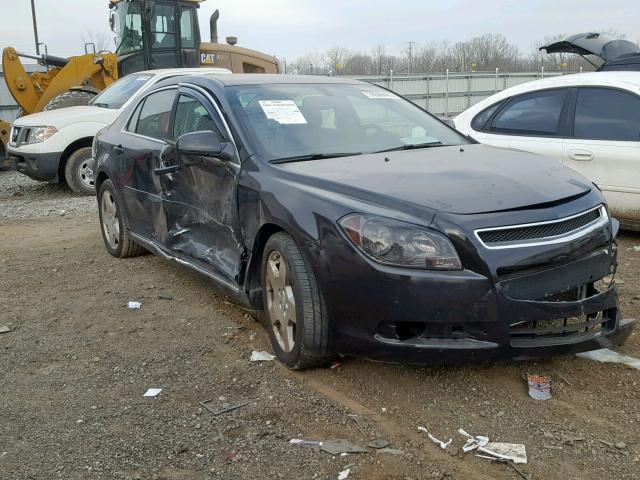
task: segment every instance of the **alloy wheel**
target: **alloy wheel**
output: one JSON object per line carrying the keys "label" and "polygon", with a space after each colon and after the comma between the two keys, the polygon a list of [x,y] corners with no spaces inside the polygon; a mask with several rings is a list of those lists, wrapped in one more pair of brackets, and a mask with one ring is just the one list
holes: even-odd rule
{"label": "alloy wheel", "polygon": [[296,323],[296,311],[295,298],[291,282],[291,276],[289,271],[289,267],[281,253],[276,250],[270,253],[266,266],[266,275],[267,307],[269,319],[276,339],[280,347],[284,352],[288,353],[292,351],[295,345]]}
{"label": "alloy wheel", "polygon": [[118,248],[120,237],[120,225],[117,208],[111,192],[107,191],[103,193],[101,201],[102,226],[105,238],[110,247],[114,250]]}

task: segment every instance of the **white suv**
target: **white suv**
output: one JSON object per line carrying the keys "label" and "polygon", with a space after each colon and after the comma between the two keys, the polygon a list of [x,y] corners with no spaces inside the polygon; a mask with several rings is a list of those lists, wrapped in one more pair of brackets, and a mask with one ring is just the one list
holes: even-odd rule
{"label": "white suv", "polygon": [[229,70],[221,68],[176,69],[145,71],[129,75],[115,82],[93,99],[89,106],[79,106],[41,112],[19,118],[14,123],[11,130],[8,147],[8,153],[14,169],[36,180],[51,182],[65,182],[73,191],[85,195],[94,195],[93,163],[91,148],[94,137],[99,130],[112,123],[117,117],[137,96],[164,79],[181,75],[230,74]]}

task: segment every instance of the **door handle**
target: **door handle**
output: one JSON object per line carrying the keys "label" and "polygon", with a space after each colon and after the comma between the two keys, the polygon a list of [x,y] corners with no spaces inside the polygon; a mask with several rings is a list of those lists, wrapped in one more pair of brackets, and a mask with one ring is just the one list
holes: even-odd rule
{"label": "door handle", "polygon": [[590,161],[594,159],[594,155],[593,152],[586,150],[570,150],[569,153],[569,158],[576,161]]}
{"label": "door handle", "polygon": [[118,155],[122,155],[124,153],[124,149],[121,144],[113,148],[113,152]]}

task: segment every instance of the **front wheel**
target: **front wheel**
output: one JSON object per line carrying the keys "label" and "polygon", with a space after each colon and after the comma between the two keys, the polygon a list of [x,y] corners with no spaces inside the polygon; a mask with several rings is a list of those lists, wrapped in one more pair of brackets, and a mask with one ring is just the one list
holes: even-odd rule
{"label": "front wheel", "polygon": [[111,180],[105,180],[101,185],[97,196],[99,209],[99,217],[102,234],[106,249],[112,256],[123,258],[141,255],[145,250],[139,245],[133,242],[129,234],[129,230],[122,207],[121,203],[116,195],[115,188]]}
{"label": "front wheel", "polygon": [[95,187],[93,170],[94,166],[94,160],[92,157],[92,147],[84,147],[77,150],[69,156],[65,165],[65,179],[70,189],[79,194],[87,196],[95,195]]}
{"label": "front wheel", "polygon": [[305,369],[321,366],[327,363],[330,358],[329,335],[329,324],[324,303],[313,270],[307,265],[297,244],[288,234],[281,232],[273,235],[268,241],[264,250],[262,267],[263,315],[276,356],[288,367],[294,369]]}

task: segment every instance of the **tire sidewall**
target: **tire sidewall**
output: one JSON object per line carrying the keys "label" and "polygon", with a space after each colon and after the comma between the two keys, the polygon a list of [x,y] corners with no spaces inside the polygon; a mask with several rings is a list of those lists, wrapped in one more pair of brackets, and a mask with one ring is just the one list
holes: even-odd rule
{"label": "tire sidewall", "polygon": [[87,196],[95,195],[95,188],[88,188],[82,181],[80,177],[80,166],[87,158],[87,156],[83,154],[88,154],[89,160],[91,157],[91,147],[84,147],[77,150],[72,154],[69,157],[65,166],[65,178],[69,187],[75,192],[82,195]]}
{"label": "tire sidewall", "polygon": [[[306,319],[304,317],[305,303],[311,301],[311,299],[305,299],[300,284],[299,273],[295,267],[286,244],[282,240],[282,236],[276,235],[271,238],[267,243],[263,254],[261,270],[261,278],[263,301],[263,320],[268,331],[272,346],[277,356],[284,364],[290,368],[296,368],[299,362],[301,352],[304,342],[304,327]],[[282,350],[275,335],[267,307],[267,293],[266,270],[269,257],[276,249],[284,259],[287,265],[295,300],[296,318],[295,344],[291,352],[286,352]]]}
{"label": "tire sidewall", "polygon": [[[121,257],[124,241],[124,232],[125,224],[123,217],[122,206],[118,198],[111,180],[105,180],[100,186],[97,197],[100,226],[102,237],[106,248],[110,254],[117,257]],[[109,192],[113,198],[116,209],[119,225],[119,233],[118,246],[115,250],[110,246],[105,234],[102,217],[102,199],[105,192]]]}

